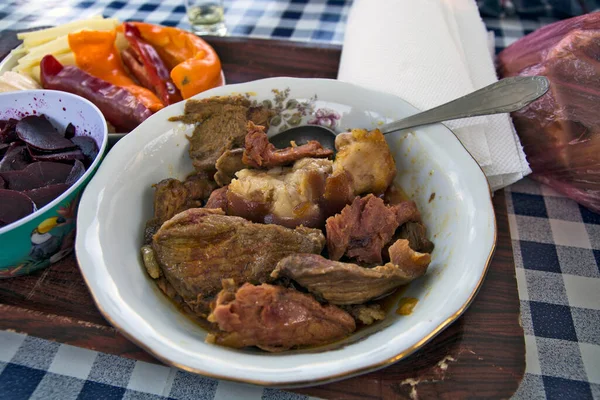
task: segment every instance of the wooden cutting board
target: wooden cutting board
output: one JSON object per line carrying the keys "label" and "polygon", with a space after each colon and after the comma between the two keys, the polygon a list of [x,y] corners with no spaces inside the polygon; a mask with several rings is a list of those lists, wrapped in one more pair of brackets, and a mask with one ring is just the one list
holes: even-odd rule
{"label": "wooden cutting board", "polygon": [[[520,310],[504,192],[496,192],[493,202],[497,217],[498,233],[497,248],[485,280],[473,304],[455,323],[414,354],[386,368],[360,376],[324,385],[292,390],[299,393],[331,399],[415,399],[508,398],[515,392],[524,374],[525,364],[524,334],[520,322]],[[47,339],[140,360],[158,363],[154,358],[125,338],[102,317],[95,306],[80,273],[74,255],[48,268],[29,276],[0,280],[0,329],[12,330]],[[210,42],[221,57],[224,73],[229,84],[277,76],[336,78],[341,51],[339,46],[313,44],[298,42],[240,38],[210,38]],[[19,43],[14,32],[0,32],[0,59]]]}

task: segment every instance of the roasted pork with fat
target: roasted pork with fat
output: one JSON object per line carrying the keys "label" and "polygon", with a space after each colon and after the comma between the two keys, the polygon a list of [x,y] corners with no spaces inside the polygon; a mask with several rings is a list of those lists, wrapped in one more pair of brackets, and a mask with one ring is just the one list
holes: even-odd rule
{"label": "roasted pork with fat", "polygon": [[326,224],[328,253],[331,260],[339,260],[345,255],[349,257],[368,264],[382,264],[382,251],[384,247],[393,237],[398,227],[409,221],[420,221],[420,214],[414,202],[408,201],[393,205],[386,205],[383,200],[371,194],[361,198],[357,196],[351,205],[347,205],[340,213],[327,219]]}
{"label": "roasted pork with fat", "polygon": [[320,299],[324,300],[332,304],[343,305],[361,304],[389,294],[398,287],[406,284],[419,277],[424,275],[431,260],[430,254],[414,252],[410,247],[407,239],[398,239],[389,249],[390,263],[372,268],[362,267],[356,264],[333,261],[316,254],[293,254],[281,260],[271,275],[274,278],[286,277],[293,280]]}
{"label": "roasted pork with fat", "polygon": [[228,205],[227,214],[240,216],[256,222],[273,223],[293,228],[300,225],[311,227],[322,227],[326,217],[321,206],[322,197],[326,180],[332,169],[332,161],[326,159],[304,158],[295,162],[292,167],[277,167],[267,170],[245,169],[238,172],[237,177],[230,184],[227,193]]}
{"label": "roasted pork with fat", "polygon": [[242,160],[244,151],[241,147],[236,149],[226,150],[217,160],[215,166],[217,172],[215,173],[214,178],[216,182],[219,186],[226,186],[235,178],[235,174],[246,167]]}
{"label": "roasted pork with fat", "polygon": [[251,167],[258,168],[268,168],[293,164],[294,162],[303,158],[325,158],[333,155],[333,151],[328,149],[324,149],[318,141],[312,140],[302,145],[296,146],[293,142],[291,146],[284,149],[276,149],[274,145],[270,143],[264,126],[255,125],[251,120],[247,125],[247,134],[245,138],[245,148],[243,154],[243,163]]}
{"label": "roasted pork with fat", "polygon": [[217,187],[214,181],[205,174],[197,174],[189,177],[183,182],[171,178],[163,180],[153,186],[155,190],[153,203],[154,207],[154,214],[153,218],[147,221],[145,231],[145,243],[148,244],[152,241],[152,237],[164,222],[171,218],[178,213],[187,209],[201,206],[203,200],[209,197],[215,188]]}
{"label": "roasted pork with fat", "polygon": [[223,290],[219,294],[208,320],[218,325],[220,331],[209,336],[209,341],[230,347],[238,348],[250,346],[256,346],[266,351],[277,352],[296,347],[323,345],[344,338],[356,329],[355,321],[347,312],[333,305],[322,305],[310,295],[288,288],[266,284],[256,286],[247,283],[237,289],[231,281],[225,281]]}
{"label": "roasted pork with fat", "polygon": [[216,172],[216,163],[220,156],[227,150],[243,147],[247,130],[247,122],[251,120],[256,123],[267,127],[272,116],[274,115],[272,111],[263,107],[253,107],[248,99],[241,96],[233,96],[229,97],[215,97],[199,100],[188,100],[185,105],[184,114],[170,119],[172,121],[179,121],[190,124],[197,124],[190,139],[189,154],[195,168],[200,172],[208,172],[212,174]]}
{"label": "roasted pork with fat", "polygon": [[353,191],[355,195],[369,193],[382,194],[391,185],[396,175],[396,167],[394,159],[382,133],[377,129],[370,131],[362,129],[354,129],[349,132],[342,133],[336,136],[335,145],[337,152],[333,168],[333,176],[347,172],[352,178]]}
{"label": "roasted pork with fat", "polygon": [[324,247],[325,239],[321,231],[302,227],[291,229],[276,225],[255,224],[242,218],[224,215],[223,211],[218,209],[192,208],[178,214],[163,224],[153,238],[152,247],[163,275],[188,305],[205,316],[208,314],[208,304],[221,289],[221,280],[226,277],[233,279],[238,283],[250,282],[255,283],[266,282],[278,261],[289,255],[297,253],[310,253],[319,254]]}

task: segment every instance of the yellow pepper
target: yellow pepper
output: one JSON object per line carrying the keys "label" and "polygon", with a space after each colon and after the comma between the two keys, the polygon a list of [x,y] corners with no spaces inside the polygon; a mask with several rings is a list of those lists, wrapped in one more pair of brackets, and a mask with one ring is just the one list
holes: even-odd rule
{"label": "yellow pepper", "polygon": [[114,45],[116,37],[116,31],[81,31],[69,34],[69,46],[74,54],[76,63],[78,67],[92,75],[125,89],[139,99],[141,103],[153,112],[157,111],[165,107],[157,96],[151,91],[143,87],[136,84],[126,73],[117,50]]}
{"label": "yellow pepper", "polygon": [[132,22],[139,29],[142,36],[147,42],[153,45],[163,60],[171,70],[170,75],[176,87],[180,90],[182,97],[186,99],[204,91],[223,84],[220,60],[213,48],[202,39],[191,33],[176,28],[159,26],[146,23]]}

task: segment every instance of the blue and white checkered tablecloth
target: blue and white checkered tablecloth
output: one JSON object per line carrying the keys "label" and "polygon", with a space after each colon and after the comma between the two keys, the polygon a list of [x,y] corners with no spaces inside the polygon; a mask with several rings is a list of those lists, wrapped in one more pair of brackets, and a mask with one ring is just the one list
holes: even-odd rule
{"label": "blue and white checkered tablecloth", "polygon": [[521,308],[521,317],[525,335],[526,351],[526,372],[523,382],[514,397],[518,399],[585,399],[600,399],[600,215],[592,212],[545,186],[527,178],[508,187],[506,193],[509,221]]}
{"label": "blue and white checkered tablecloth", "polygon": [[[600,399],[600,216],[530,179],[525,179],[507,188],[507,202],[526,346],[526,375],[514,399]],[[304,399],[308,397],[281,391],[214,380],[168,367],[119,357],[10,332],[0,332],[0,399],[236,399]],[[297,40],[341,44],[351,0],[225,0],[227,23],[230,35]],[[139,20],[188,29],[183,0],[86,1],[82,0],[5,0],[0,3],[0,30],[19,29],[58,24],[98,14],[123,20]],[[573,12],[583,3],[590,11],[598,7],[597,0],[478,0],[488,30],[495,32],[496,50],[501,50],[526,34]],[[558,11],[554,8],[559,2],[563,7]],[[513,12],[511,17],[496,16]],[[543,11],[531,13],[539,8]]]}

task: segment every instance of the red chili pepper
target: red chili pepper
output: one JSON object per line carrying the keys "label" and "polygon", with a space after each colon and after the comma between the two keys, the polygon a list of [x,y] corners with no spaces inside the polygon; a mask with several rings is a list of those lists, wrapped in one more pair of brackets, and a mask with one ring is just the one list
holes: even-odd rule
{"label": "red chili pepper", "polygon": [[40,75],[42,86],[46,89],[59,90],[72,93],[88,99],[98,107],[106,119],[120,132],[130,132],[152,114],[136,97],[126,90],[89,74],[75,66],[64,66],[51,55],[47,55],[41,60],[40,67],[41,71]]}
{"label": "red chili pepper", "polygon": [[129,71],[137,80],[143,88],[151,88],[153,84],[147,73],[143,64],[138,58],[138,57],[134,50],[130,47],[121,51],[121,59],[123,63],[128,69]]}
{"label": "red chili pepper", "polygon": [[139,30],[136,26],[128,23],[124,23],[124,34],[130,45],[133,54],[126,54],[123,59],[132,64],[134,59],[143,66],[143,71],[146,73],[141,76],[142,69],[139,66],[133,67],[128,66],[132,74],[134,74],[140,83],[151,90],[155,90],[163,103],[167,105],[175,103],[182,100],[181,94],[171,79],[170,75],[170,71],[153,46],[148,43],[143,39]]}

